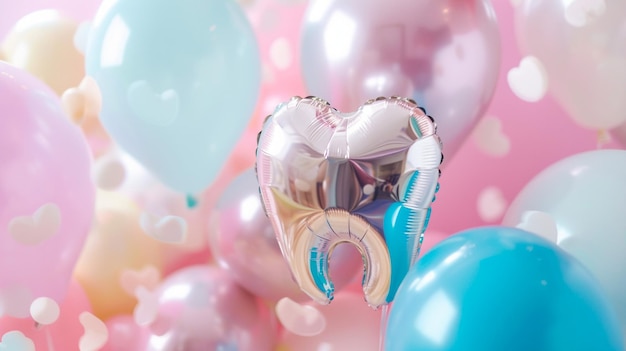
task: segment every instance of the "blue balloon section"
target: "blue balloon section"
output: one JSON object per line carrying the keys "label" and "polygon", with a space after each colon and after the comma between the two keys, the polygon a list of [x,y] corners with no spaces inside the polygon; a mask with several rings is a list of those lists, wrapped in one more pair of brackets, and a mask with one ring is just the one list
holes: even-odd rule
{"label": "blue balloon section", "polygon": [[484,227],[463,232],[446,239],[421,258],[408,274],[397,293],[387,327],[385,349],[389,351],[450,351],[463,350],[502,351],[623,350],[622,332],[616,317],[598,288],[595,280],[579,262],[551,243],[537,236],[518,229],[503,227]]}
{"label": "blue balloon section", "polygon": [[247,125],[256,103],[260,86],[260,60],[255,35],[243,11],[236,2],[229,0],[105,0],[95,18],[86,52],[86,73],[96,79],[101,89],[103,101],[101,119],[105,128],[116,142],[151,171],[172,189],[193,195],[205,189],[215,178]]}

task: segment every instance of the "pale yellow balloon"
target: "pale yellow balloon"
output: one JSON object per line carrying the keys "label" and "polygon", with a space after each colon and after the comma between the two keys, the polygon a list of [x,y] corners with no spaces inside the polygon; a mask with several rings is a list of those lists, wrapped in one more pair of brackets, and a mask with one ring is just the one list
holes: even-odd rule
{"label": "pale yellow balloon", "polygon": [[79,24],[72,19],[67,17],[55,10],[42,10],[30,14],[20,19],[10,31],[0,49],[4,52],[5,60],[13,65],[26,70],[46,83],[59,95],[68,89],[78,85],[85,74],[84,57],[76,48],[74,44],[74,36]]}
{"label": "pale yellow balloon", "polygon": [[121,274],[127,270],[140,270],[148,266],[154,266],[160,271],[163,265],[162,260],[162,244],[145,234],[140,227],[140,210],[130,199],[118,193],[99,191],[97,195],[96,206],[96,215],[93,227],[74,272],[75,277],[84,289],[92,304],[94,314],[104,320],[118,314],[131,314],[137,302],[136,298],[125,291],[120,283]]}

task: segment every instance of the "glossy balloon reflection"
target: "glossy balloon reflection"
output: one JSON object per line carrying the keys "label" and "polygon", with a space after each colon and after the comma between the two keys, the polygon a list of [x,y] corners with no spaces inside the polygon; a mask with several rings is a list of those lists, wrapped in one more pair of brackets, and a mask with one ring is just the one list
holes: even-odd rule
{"label": "glossy balloon reflection", "polygon": [[557,242],[559,246],[582,262],[595,276],[611,301],[621,320],[622,324],[626,329],[626,259],[624,252],[626,245],[626,223],[625,216],[626,203],[626,150],[599,150],[575,155],[564,159],[547,168],[528,183],[512,203],[504,219],[504,224],[514,226],[522,222],[525,211],[541,211],[549,214],[556,223],[558,234]]}
{"label": "glossy balloon reflection", "polygon": [[366,301],[375,308],[392,300],[396,289],[418,254],[422,235],[427,226],[431,203],[438,188],[439,168],[442,158],[441,147],[434,122],[413,102],[399,98],[383,98],[368,102],[356,112],[342,115],[322,100],[315,98],[293,98],[274,113],[265,124],[260,136],[257,159],[257,171],[263,203],[277,235],[283,252],[300,287],[317,302],[328,303],[333,299],[334,286],[328,275],[328,261],[336,245],[346,242],[356,246],[363,257],[365,267],[363,285]]}
{"label": "glossy balloon reflection", "polygon": [[353,111],[364,101],[381,96],[402,96],[412,98],[436,117],[448,157],[455,153],[489,103],[495,87],[499,70],[500,55],[499,36],[495,16],[490,2],[485,0],[453,0],[437,1],[415,0],[385,0],[371,1],[349,0],[329,0],[325,1],[311,1],[304,18],[301,48],[302,67],[305,82],[310,94],[326,99],[342,111]]}
{"label": "glossy balloon reflection", "polygon": [[156,291],[159,302],[158,316],[156,323],[161,326],[166,326],[167,331],[163,334],[149,336],[147,351],[204,351],[209,350],[272,351],[275,343],[276,332],[269,318],[270,314],[267,308],[257,303],[255,297],[238,286],[228,273],[216,267],[202,266],[192,266],[183,269],[168,277]]}
{"label": "glossy balloon reflection", "polygon": [[[210,236],[210,245],[215,258],[242,286],[257,296],[275,301],[285,297],[300,301],[306,300],[307,297],[293,280],[289,271],[289,267],[282,255],[271,223],[264,212],[259,194],[258,185],[254,169],[249,169],[231,182],[222,195],[216,209]],[[338,290],[349,283],[356,275],[362,264],[360,256],[351,246],[341,245],[334,251],[330,265],[330,272]]]}
{"label": "glossy balloon reflection", "polygon": [[518,229],[502,227],[487,227],[469,230],[455,235],[443,241],[422,257],[407,276],[397,294],[387,327],[385,350],[422,351],[499,350],[524,351],[529,350],[546,351],[623,350],[622,331],[604,296],[591,275],[579,262],[551,243],[537,236]]}
{"label": "glossy balloon reflection", "polygon": [[260,84],[260,66],[258,49],[253,32],[242,10],[233,0],[189,0],[181,1],[159,0],[105,0],[94,20],[86,53],[87,73],[97,81],[102,93],[102,123],[112,138],[124,149],[139,161],[169,187],[179,192],[196,196],[213,182],[245,128],[254,109]]}
{"label": "glossy balloon reflection", "polygon": [[619,0],[585,1],[576,0],[526,0],[517,8],[516,21],[519,42],[525,52],[538,58],[545,68],[548,78],[550,91],[567,111],[576,123],[586,128],[597,130],[614,128],[626,121],[626,99],[621,98],[626,95],[626,25],[626,2]]}

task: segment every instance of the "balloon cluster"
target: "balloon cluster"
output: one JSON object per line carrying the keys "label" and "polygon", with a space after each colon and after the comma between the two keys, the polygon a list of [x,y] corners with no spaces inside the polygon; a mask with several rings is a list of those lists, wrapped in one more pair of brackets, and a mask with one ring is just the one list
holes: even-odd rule
{"label": "balloon cluster", "polygon": [[626,5],[620,0],[524,0],[509,2],[483,0],[317,0],[305,1],[263,0],[53,0],[44,11],[37,2],[0,0],[0,323],[0,350],[158,351],[485,350],[623,350],[626,325],[626,182],[626,99]]}

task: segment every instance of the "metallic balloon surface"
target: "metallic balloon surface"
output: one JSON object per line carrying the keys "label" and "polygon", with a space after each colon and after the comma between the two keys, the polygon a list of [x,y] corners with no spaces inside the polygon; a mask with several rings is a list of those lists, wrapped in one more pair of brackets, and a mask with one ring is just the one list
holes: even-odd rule
{"label": "metallic balloon surface", "polygon": [[453,155],[485,110],[492,97],[498,77],[500,60],[500,43],[497,23],[491,3],[486,0],[442,0],[436,1],[414,0],[324,0],[311,2],[304,18],[301,47],[301,57],[304,80],[310,94],[326,99],[341,111],[353,111],[364,101],[381,96],[403,96],[412,98],[437,118],[440,136],[446,147],[446,156]]}
{"label": "metallic balloon surface", "polygon": [[[308,299],[291,277],[287,263],[281,253],[272,224],[264,212],[259,193],[259,188],[254,169],[249,169],[234,179],[224,191],[214,211],[214,216],[210,230],[209,243],[214,257],[224,269],[228,271],[239,284],[257,296],[274,301],[287,297],[297,301],[304,301]],[[338,290],[352,281],[362,266],[360,255],[351,246],[341,245],[334,252],[330,267],[332,278]]]}
{"label": "metallic balloon surface", "polygon": [[329,304],[333,297],[334,287],[328,275],[328,263],[336,245],[346,242],[354,244],[363,256],[364,266],[363,288],[366,300],[370,306],[377,307],[391,301],[400,282],[417,257],[423,233],[427,225],[432,201],[437,190],[442,158],[441,144],[436,132],[436,124],[414,102],[401,98],[381,98],[369,101],[355,112],[342,115],[320,98],[295,98],[277,108],[276,112],[267,120],[260,135],[257,153],[257,174],[264,206],[277,234],[281,250],[289,263],[293,276],[303,291],[320,303]]}
{"label": "metallic balloon surface", "polygon": [[204,351],[208,350],[225,351],[272,351],[275,346],[276,330],[270,319],[270,312],[266,307],[258,303],[255,297],[243,289],[230,277],[229,273],[216,267],[198,265],[186,267],[170,275],[155,292],[158,298],[158,316],[155,324],[159,325],[159,332],[148,337],[146,351]]}
{"label": "metallic balloon surface", "polygon": [[504,218],[503,224],[514,226],[525,221],[525,211],[540,211],[548,214],[555,222],[558,233],[557,244],[584,264],[595,276],[621,319],[622,325],[626,330],[626,257],[623,252],[626,247],[626,222],[625,218],[626,200],[626,150],[597,150],[571,156],[552,165],[540,173],[523,188],[512,203]]}
{"label": "metallic balloon surface", "polygon": [[626,2],[621,0],[584,1],[580,0],[526,0],[517,7],[516,18],[518,40],[525,53],[537,57],[543,65],[548,78],[549,90],[571,116],[577,124],[590,129],[610,129],[616,127],[626,121],[626,101],[623,97],[626,93]]}

